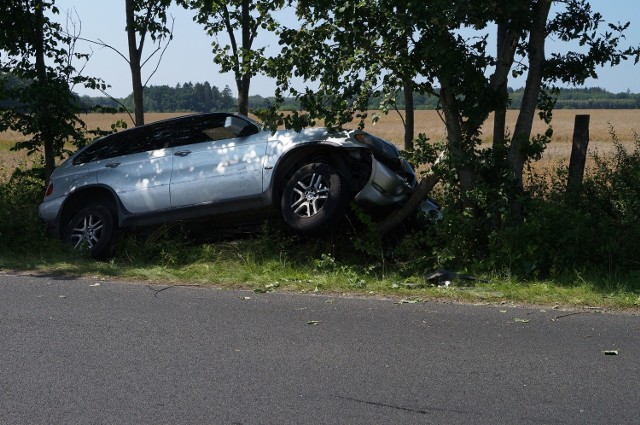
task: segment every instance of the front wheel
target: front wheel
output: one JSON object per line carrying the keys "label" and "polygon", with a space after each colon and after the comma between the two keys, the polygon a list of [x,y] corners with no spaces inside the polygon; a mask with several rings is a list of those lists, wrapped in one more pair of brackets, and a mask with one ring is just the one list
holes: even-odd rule
{"label": "front wheel", "polygon": [[74,215],[67,225],[64,235],[64,240],[68,243],[75,249],[82,251],[89,251],[94,259],[102,260],[108,258],[111,253],[111,247],[115,232],[113,215],[110,210],[101,205],[95,205],[84,208]]}
{"label": "front wheel", "polygon": [[302,233],[311,234],[318,232],[341,219],[344,215],[348,201],[349,191],[343,177],[331,165],[323,163],[313,163],[304,166],[297,170],[286,184],[281,201],[281,208],[284,220],[291,228]]}

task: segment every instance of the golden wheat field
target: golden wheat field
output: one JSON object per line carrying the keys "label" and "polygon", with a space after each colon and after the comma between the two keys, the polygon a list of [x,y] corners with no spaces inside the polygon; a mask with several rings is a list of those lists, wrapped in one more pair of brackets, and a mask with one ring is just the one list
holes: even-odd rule
{"label": "golden wheat field", "polygon": [[[575,115],[586,114],[590,115],[590,135],[589,150],[592,152],[596,150],[601,154],[611,153],[613,145],[610,133],[612,128],[620,142],[631,147],[636,133],[640,133],[640,109],[634,110],[558,110],[554,112],[552,126],[554,131],[551,144],[547,148],[542,162],[548,165],[555,164],[563,160],[569,160]],[[22,152],[14,152],[9,150],[16,142],[24,139],[21,135],[11,132],[0,133],[0,182],[17,166],[26,166],[38,159],[28,157]],[[366,130],[401,146],[403,135],[402,121],[397,112],[391,112],[387,115],[383,115],[374,126],[369,119]],[[437,111],[416,111],[416,134],[425,133],[432,141],[442,140],[446,133],[445,126]],[[132,124],[127,114],[84,114],[80,117],[91,129],[98,128],[107,129],[116,121],[120,119]],[[180,115],[183,113],[148,113],[145,118],[147,123]],[[518,111],[508,111],[507,120],[508,128],[513,130]],[[483,132],[487,141],[492,133],[492,120],[489,118]],[[544,132],[546,125],[537,119],[534,125],[534,132]]]}

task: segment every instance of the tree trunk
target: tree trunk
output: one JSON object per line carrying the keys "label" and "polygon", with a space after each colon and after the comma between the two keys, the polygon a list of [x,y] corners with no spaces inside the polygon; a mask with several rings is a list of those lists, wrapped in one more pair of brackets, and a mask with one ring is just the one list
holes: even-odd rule
{"label": "tree trunk", "polygon": [[[447,134],[447,144],[448,150],[455,164],[460,164],[456,166],[458,179],[463,193],[468,193],[475,185],[476,177],[469,160],[464,143],[464,134],[460,115],[456,107],[456,98],[452,91],[449,80],[446,77],[440,78],[441,86],[441,92],[440,99],[445,119]],[[466,207],[471,205],[465,200],[466,196],[462,196]]]}
{"label": "tree trunk", "polygon": [[[505,68],[510,68],[513,61],[513,55],[510,62],[505,56],[504,48],[507,41],[506,39],[508,30],[506,22],[499,22],[497,26],[497,58],[496,71],[491,77],[491,87],[497,98],[506,100],[508,96],[507,85],[508,72],[505,72]],[[506,112],[507,106],[505,102],[504,107],[496,108],[494,116],[493,147],[496,147],[504,144],[506,124]]]}
{"label": "tree trunk", "polygon": [[248,105],[249,93],[250,81],[250,77],[245,75],[240,80],[236,80],[236,82],[238,93],[238,113],[247,116],[249,112]]}
{"label": "tree trunk", "polygon": [[[47,182],[55,167],[54,144],[54,137],[51,131],[51,125],[48,120],[50,116],[48,103],[42,95],[38,100],[39,104],[39,116],[38,129],[43,141],[43,150],[45,173]],[[35,0],[35,13],[34,17],[35,21],[34,29],[35,55],[35,65],[38,85],[43,88],[47,86],[47,80],[48,80],[45,61],[44,42],[44,35],[43,31],[44,23],[43,7],[42,0]]]}
{"label": "tree trunk", "polygon": [[136,31],[134,17],[134,0],[126,0],[126,27],[128,39],[129,58],[129,62],[131,74],[135,113],[135,126],[139,126],[144,124],[144,112],[143,89],[141,70],[141,62],[142,46],[138,47],[136,39]]}
{"label": "tree trunk", "polygon": [[511,210],[516,218],[521,216],[521,205],[517,199],[523,191],[523,173],[524,165],[527,159],[527,149],[530,140],[532,128],[541,87],[545,57],[546,24],[551,4],[549,0],[539,0],[533,7],[533,21],[530,32],[528,47],[529,68],[522,103],[516,124],[508,157],[509,163],[515,178],[515,193],[512,197]]}
{"label": "tree trunk", "polygon": [[243,65],[236,76],[236,81],[238,92],[238,112],[244,115],[248,115],[249,91],[251,76],[249,73],[242,73],[242,75],[238,75],[243,69],[247,69],[249,64],[250,59],[246,57],[246,53],[250,50],[252,45],[251,28],[251,20],[249,7],[250,5],[250,0],[243,0],[241,5],[242,19],[242,50],[238,59]]}
{"label": "tree trunk", "polygon": [[498,22],[497,29],[497,58],[496,69],[490,80],[490,84],[491,90],[495,93],[496,99],[500,102],[496,109],[494,117],[493,148],[504,145],[505,141],[506,125],[506,114],[508,98],[508,79],[514,60],[516,50],[521,33],[519,29],[512,27],[513,22],[503,20]]}
{"label": "tree trunk", "polygon": [[412,151],[414,147],[413,145],[415,121],[413,88],[413,81],[409,80],[405,80],[403,84],[405,109],[405,121],[404,144],[404,149],[407,151]]}

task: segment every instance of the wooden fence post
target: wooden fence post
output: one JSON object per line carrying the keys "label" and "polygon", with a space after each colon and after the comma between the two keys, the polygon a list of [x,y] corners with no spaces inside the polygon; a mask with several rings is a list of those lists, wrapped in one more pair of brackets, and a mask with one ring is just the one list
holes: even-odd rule
{"label": "wooden fence post", "polygon": [[585,167],[586,163],[587,151],[589,140],[589,129],[590,115],[576,115],[575,118],[572,148],[568,173],[567,190],[567,194],[574,195],[579,194],[581,190]]}

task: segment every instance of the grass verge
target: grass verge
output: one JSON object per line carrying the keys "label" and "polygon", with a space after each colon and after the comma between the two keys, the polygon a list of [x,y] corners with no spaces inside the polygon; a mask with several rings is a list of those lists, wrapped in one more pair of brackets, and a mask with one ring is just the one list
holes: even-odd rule
{"label": "grass verge", "polygon": [[[188,241],[172,238],[160,240],[153,234],[128,236],[120,243],[112,260],[108,262],[98,262],[70,250],[57,241],[48,240],[34,252],[0,252],[0,271],[15,271],[110,280],[119,280],[173,284],[189,284],[230,289],[248,289],[256,292],[293,291],[297,292],[392,297],[398,302],[417,302],[429,300],[490,304],[512,303],[566,307],[586,307],[619,310],[637,310],[640,306],[640,292],[636,289],[639,276],[582,275],[576,272],[553,280],[539,281],[522,281],[500,273],[478,276],[483,281],[454,281],[449,287],[425,280],[425,275],[432,270],[409,274],[396,264],[383,264],[379,261],[363,261],[332,243],[331,236],[314,241],[263,230],[249,237],[193,244]],[[150,238],[154,239],[153,249],[148,248]]]}

